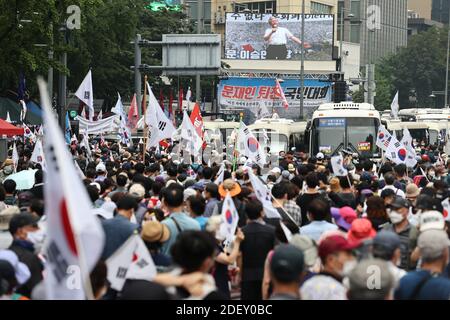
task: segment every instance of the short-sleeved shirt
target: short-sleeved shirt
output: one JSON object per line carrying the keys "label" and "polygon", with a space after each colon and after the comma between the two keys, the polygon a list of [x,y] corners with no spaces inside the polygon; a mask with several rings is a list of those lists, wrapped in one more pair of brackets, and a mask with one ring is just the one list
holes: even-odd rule
{"label": "short-sleeved shirt", "polygon": [[[293,36],[291,32],[287,29],[282,27],[278,27],[275,33],[273,33],[268,41],[269,45],[284,45],[286,44],[288,39],[289,39]],[[268,28],[265,33],[265,37],[269,36],[272,32],[272,28]]]}
{"label": "short-sleeved shirt", "polygon": [[334,224],[332,224],[326,221],[312,221],[311,223],[307,225],[300,228],[300,234],[303,235],[307,236],[317,242],[325,231],[337,230],[339,228]]}
{"label": "short-sleeved shirt", "polygon": [[[418,271],[413,271],[402,277],[394,296],[396,300],[408,300],[412,299],[421,300],[450,300],[450,279],[444,277],[440,275],[431,275],[429,271],[425,270],[420,270]],[[422,287],[415,293],[416,289],[423,281],[427,282],[422,283]],[[413,297],[414,293],[417,296]]]}
{"label": "short-sleeved shirt", "polygon": [[168,228],[170,232],[170,236],[168,240],[164,243],[161,249],[161,253],[165,254],[170,256],[170,250],[173,244],[174,244],[179,233],[176,223],[173,220],[175,219],[179,226],[181,231],[194,230],[200,231],[200,224],[195,220],[184,213],[172,213],[168,218],[162,221]]}

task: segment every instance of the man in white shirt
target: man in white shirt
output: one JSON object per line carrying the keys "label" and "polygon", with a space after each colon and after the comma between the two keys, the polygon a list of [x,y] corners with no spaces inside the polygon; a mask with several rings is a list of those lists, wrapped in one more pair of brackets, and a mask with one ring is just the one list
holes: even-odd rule
{"label": "man in white shirt", "polygon": [[299,39],[294,36],[288,29],[278,26],[278,18],[270,17],[268,21],[271,27],[265,31],[264,40],[268,43],[266,59],[271,60],[283,60],[287,58],[287,49],[286,45],[288,39],[293,41],[301,45],[303,43]]}
{"label": "man in white shirt", "polygon": [[395,195],[403,198],[404,200],[406,197],[405,192],[399,188],[398,188],[394,186],[395,180],[395,176],[390,172],[389,172],[384,175],[385,187],[381,189],[381,192],[387,189],[392,189],[395,193]]}

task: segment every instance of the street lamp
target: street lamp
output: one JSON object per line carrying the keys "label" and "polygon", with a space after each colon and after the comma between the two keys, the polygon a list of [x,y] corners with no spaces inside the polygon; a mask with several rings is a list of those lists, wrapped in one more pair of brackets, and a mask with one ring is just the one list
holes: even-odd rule
{"label": "street lamp", "polygon": [[[343,47],[344,35],[343,37],[344,31],[344,20],[348,20],[354,17],[355,17],[355,15],[351,13],[351,12],[351,10],[341,7],[340,20],[340,47],[339,51],[340,65],[340,70],[342,73],[343,69]],[[347,14],[347,18],[344,19],[344,12],[350,12],[348,15]]]}

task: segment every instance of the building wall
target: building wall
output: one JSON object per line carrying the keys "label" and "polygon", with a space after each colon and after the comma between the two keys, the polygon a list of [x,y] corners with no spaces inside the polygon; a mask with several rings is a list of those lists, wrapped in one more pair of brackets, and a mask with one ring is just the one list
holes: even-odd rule
{"label": "building wall", "polygon": [[448,24],[449,20],[449,8],[450,0],[433,0],[432,3],[432,14],[431,19],[445,24]]}
{"label": "building wall", "polygon": [[[345,10],[344,15],[350,11],[356,16],[348,20],[344,24],[344,41],[360,43],[361,47],[360,57],[362,66],[368,63],[376,63],[379,59],[396,52],[399,47],[403,47],[407,45],[408,28],[408,0],[340,0],[344,5]],[[367,10],[375,5],[380,15],[379,25],[375,27],[374,10]],[[355,36],[357,32],[359,35]]]}
{"label": "building wall", "polygon": [[[351,78],[359,78],[360,70],[360,45],[355,43],[343,42],[343,47],[342,45],[343,51],[343,71],[345,74],[344,78],[347,82]],[[339,42],[337,44],[339,47]]]}
{"label": "building wall", "polygon": [[408,10],[409,10],[413,11],[418,14],[420,18],[431,19],[432,4],[432,0],[408,0]]}

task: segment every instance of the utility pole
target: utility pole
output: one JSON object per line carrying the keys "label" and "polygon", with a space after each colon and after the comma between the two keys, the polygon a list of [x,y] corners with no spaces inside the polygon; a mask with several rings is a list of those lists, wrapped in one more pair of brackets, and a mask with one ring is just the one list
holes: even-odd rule
{"label": "utility pole", "polygon": [[142,108],[141,107],[142,96],[141,95],[142,88],[141,84],[142,80],[140,68],[141,64],[141,51],[140,44],[139,44],[142,39],[141,35],[136,33],[136,37],[134,43],[135,50],[134,59],[134,77],[135,87],[136,101],[138,108],[138,113],[140,113]]}
{"label": "utility pole", "polygon": [[302,0],[302,15],[301,36],[301,60],[300,81],[300,92],[301,90],[300,99],[300,120],[303,120],[304,116],[304,72],[305,74],[304,66],[305,54],[304,50],[305,30],[305,0]]}
{"label": "utility pole", "polygon": [[[204,5],[203,0],[198,0],[197,3],[197,34],[199,34],[203,33],[203,20],[204,8],[203,10]],[[197,102],[201,102],[201,79],[200,74],[196,74],[196,100]]]}

